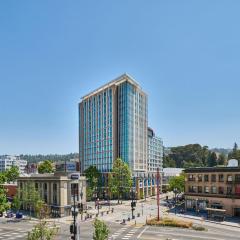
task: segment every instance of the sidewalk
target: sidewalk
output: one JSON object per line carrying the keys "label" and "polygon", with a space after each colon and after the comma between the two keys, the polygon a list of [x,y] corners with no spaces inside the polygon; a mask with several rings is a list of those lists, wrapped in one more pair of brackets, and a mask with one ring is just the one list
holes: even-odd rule
{"label": "sidewalk", "polygon": [[176,214],[176,215],[171,213],[170,215],[174,216],[183,217],[181,218],[186,218],[199,221],[204,222],[212,223],[217,224],[223,225],[225,226],[236,227],[240,229],[240,223],[225,221],[219,222],[206,219],[205,219],[201,217],[189,215],[183,214]]}

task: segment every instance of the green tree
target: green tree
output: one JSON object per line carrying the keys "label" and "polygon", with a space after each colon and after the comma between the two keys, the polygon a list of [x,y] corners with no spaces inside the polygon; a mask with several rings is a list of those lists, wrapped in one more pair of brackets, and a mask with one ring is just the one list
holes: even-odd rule
{"label": "green tree", "polygon": [[95,228],[93,236],[93,240],[104,240],[108,239],[109,234],[109,230],[107,226],[104,222],[97,219],[95,219],[94,224],[94,228]]}
{"label": "green tree", "polygon": [[43,163],[39,164],[38,168],[38,172],[42,174],[45,173],[53,173],[53,166],[51,161],[47,160],[46,159]]}
{"label": "green tree", "polygon": [[39,204],[40,203],[42,202],[42,199],[39,193],[36,189],[34,185],[34,183],[29,181],[24,185],[22,189],[19,190],[18,195],[20,199],[20,201],[23,205],[26,210],[27,208],[31,211],[35,211],[33,212],[37,215],[38,214]]}
{"label": "green tree", "polygon": [[15,197],[14,195],[13,201],[11,205],[11,208],[15,210],[15,211],[19,211],[21,207],[21,201],[18,195],[18,193]]}
{"label": "green tree", "polygon": [[209,155],[208,160],[208,166],[211,167],[217,166],[217,156],[215,152],[211,152]]}
{"label": "green tree", "polygon": [[10,205],[7,200],[6,191],[4,187],[2,186],[0,186],[0,213],[2,213],[10,208]]}
{"label": "green tree", "polygon": [[7,178],[5,172],[1,172],[0,175],[0,184],[4,184],[7,180]]}
{"label": "green tree", "polygon": [[19,168],[16,166],[12,166],[11,168],[5,171],[6,180],[8,183],[11,182],[15,182],[19,176],[20,172],[19,174]]}
{"label": "green tree", "polygon": [[169,188],[172,192],[175,188],[180,192],[184,192],[185,180],[185,176],[186,175],[182,174],[179,176],[171,177],[169,181]]}
{"label": "green tree", "polygon": [[199,144],[190,144],[183,146],[173,147],[171,148],[171,152],[166,156],[164,158],[164,167],[176,167],[180,168],[195,167],[199,167],[206,166],[208,157],[210,151],[209,151],[207,146],[203,146],[203,147]]}
{"label": "green tree", "polygon": [[99,179],[101,175],[97,168],[95,168],[97,167],[92,165],[84,171],[86,178],[87,178],[88,186],[89,187],[92,189],[95,189],[97,187],[99,180]]}
{"label": "green tree", "polygon": [[110,201],[112,199],[113,195],[115,195],[117,192],[117,188],[114,181],[113,174],[114,173],[109,173],[108,176],[108,188]]}
{"label": "green tree", "polygon": [[33,228],[31,232],[28,232],[27,240],[53,240],[56,234],[57,234],[58,228],[57,230],[56,226],[52,228],[48,227],[47,222],[45,221],[40,221],[40,223],[39,223]]}
{"label": "green tree", "polygon": [[220,155],[219,153],[218,160],[218,165],[226,165],[226,155],[222,153]]}
{"label": "green tree", "polygon": [[232,150],[228,155],[228,159],[235,159],[240,160],[240,149],[239,151],[237,143],[234,143],[234,146]]}
{"label": "green tree", "polygon": [[112,179],[109,179],[113,182],[109,184],[115,186],[114,191],[116,191],[118,196],[118,204],[121,196],[121,200],[124,193],[129,193],[130,189],[132,185],[132,179],[131,177],[132,175],[128,165],[119,158],[118,158],[114,161],[113,165],[112,174]]}

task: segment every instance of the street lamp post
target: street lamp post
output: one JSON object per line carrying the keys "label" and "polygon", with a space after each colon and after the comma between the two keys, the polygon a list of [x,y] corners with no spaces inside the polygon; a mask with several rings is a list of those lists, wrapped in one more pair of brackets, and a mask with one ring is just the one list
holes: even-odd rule
{"label": "street lamp post", "polygon": [[79,206],[81,206],[80,211],[81,209],[81,220],[83,220],[83,200],[82,202],[83,195],[82,188],[80,194],[81,201],[81,205]]}
{"label": "street lamp post", "polygon": [[135,206],[134,195],[133,186],[131,190],[133,191],[131,191],[132,197],[131,195],[132,199],[131,204],[132,215],[132,219],[134,219],[135,218],[134,213],[135,207],[134,209]]}
{"label": "street lamp post", "polygon": [[76,224],[76,218],[78,214],[78,209],[76,207],[76,203],[75,199],[76,191],[75,193],[76,189],[76,186],[74,186],[73,193],[73,198],[74,204],[72,208],[71,209],[73,217],[73,240],[76,240],[77,227]]}
{"label": "street lamp post", "polygon": [[173,193],[174,191],[174,195],[175,209],[175,214],[176,214],[177,200],[176,196],[177,194],[177,190],[178,192],[177,188],[174,188]]}
{"label": "street lamp post", "polygon": [[98,216],[99,214],[99,198],[97,198],[97,204]]}

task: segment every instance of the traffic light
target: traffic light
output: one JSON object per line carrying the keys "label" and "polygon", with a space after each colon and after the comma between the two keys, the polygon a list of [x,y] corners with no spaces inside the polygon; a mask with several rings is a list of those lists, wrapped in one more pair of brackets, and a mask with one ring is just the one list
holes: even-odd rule
{"label": "traffic light", "polygon": [[81,213],[83,210],[83,203],[78,203],[78,208]]}

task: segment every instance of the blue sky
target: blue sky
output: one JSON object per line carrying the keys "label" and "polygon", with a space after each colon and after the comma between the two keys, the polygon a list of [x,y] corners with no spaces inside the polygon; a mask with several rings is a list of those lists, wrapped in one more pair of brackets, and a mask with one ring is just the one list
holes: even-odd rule
{"label": "blue sky", "polygon": [[212,147],[232,147],[234,141],[240,142],[240,112],[239,108],[240,96],[240,45],[239,16],[240,1],[203,0],[199,1],[128,0],[114,1],[110,0],[68,1],[61,0],[21,1],[0,1],[0,154],[37,153],[65,153],[78,151],[78,103],[83,95],[125,72],[133,76],[148,94],[149,100],[149,124],[163,139],[166,146],[173,146],[191,143],[198,143]]}

